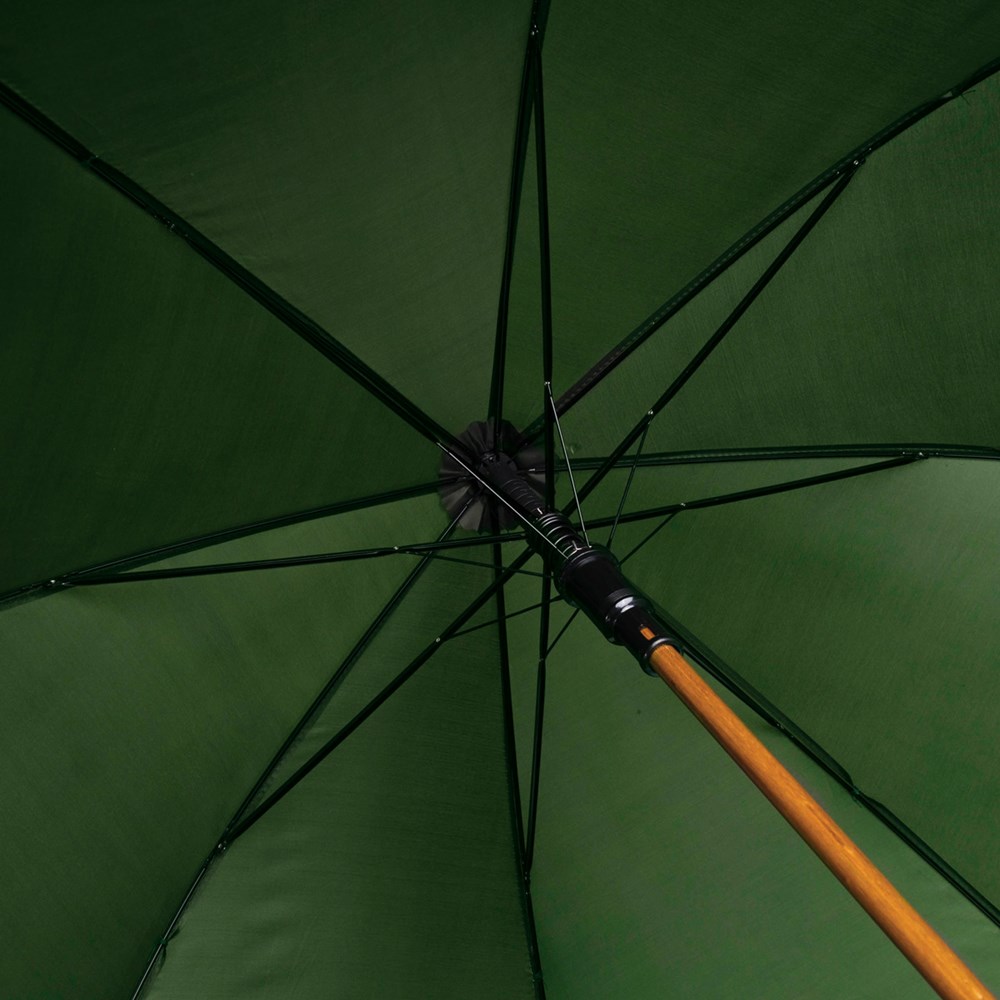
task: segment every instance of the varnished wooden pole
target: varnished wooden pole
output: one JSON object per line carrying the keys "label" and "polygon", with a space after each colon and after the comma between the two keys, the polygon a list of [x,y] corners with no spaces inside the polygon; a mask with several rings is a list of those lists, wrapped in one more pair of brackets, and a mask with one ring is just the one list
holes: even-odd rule
{"label": "varnished wooden pole", "polygon": [[942,998],[949,1000],[994,1000],[993,996],[938,935],[786,769],[775,758],[673,647],[663,645],[654,649],[649,660],[656,672],[674,691],[830,869]]}

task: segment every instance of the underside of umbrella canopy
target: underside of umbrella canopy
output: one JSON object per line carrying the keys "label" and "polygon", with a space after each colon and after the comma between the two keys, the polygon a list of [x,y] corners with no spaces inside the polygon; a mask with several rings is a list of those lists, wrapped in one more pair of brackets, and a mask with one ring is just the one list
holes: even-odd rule
{"label": "underside of umbrella canopy", "polygon": [[0,335],[0,662],[3,666],[0,993],[12,997],[872,997],[931,995],[925,984],[681,707],[562,600],[520,525],[466,469],[501,440],[524,480],[547,492],[654,597],[700,671],[995,992],[1000,988],[999,578],[1000,574],[997,233],[1000,229],[1000,14],[992,4],[643,4],[624,10],[588,2],[402,5],[164,5],[136,10],[111,0],[94,8],[12,4],[0,56],[3,331]]}

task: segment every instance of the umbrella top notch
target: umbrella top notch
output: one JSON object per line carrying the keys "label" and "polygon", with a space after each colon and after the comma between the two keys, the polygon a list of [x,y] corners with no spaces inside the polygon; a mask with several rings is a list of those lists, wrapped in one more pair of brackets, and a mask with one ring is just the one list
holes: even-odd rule
{"label": "umbrella top notch", "polygon": [[522,526],[522,520],[510,506],[491,494],[484,482],[473,472],[485,462],[498,463],[537,492],[541,490],[545,479],[545,463],[542,448],[527,446],[515,451],[518,435],[516,428],[506,420],[499,423],[499,433],[495,433],[493,420],[473,421],[458,437],[468,464],[450,451],[445,450],[439,469],[439,491],[444,509],[450,518],[459,517],[459,526],[467,530],[481,532],[491,531],[495,515],[502,531]]}

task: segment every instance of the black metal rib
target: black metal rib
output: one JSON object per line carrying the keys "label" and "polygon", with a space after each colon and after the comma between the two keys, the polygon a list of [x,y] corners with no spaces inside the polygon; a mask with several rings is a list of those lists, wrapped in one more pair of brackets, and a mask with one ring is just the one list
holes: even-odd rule
{"label": "black metal rib", "polygon": [[[443,555],[439,553],[432,553],[431,557],[437,561],[454,563],[454,564],[488,569],[492,568],[492,563]],[[528,576],[538,578],[543,578],[544,574],[536,571],[523,569],[512,569],[511,571],[517,575]],[[511,568],[507,566],[500,567],[505,570]],[[519,540],[523,541],[525,539],[515,536]]]}
{"label": "black metal rib", "polygon": [[531,50],[535,66],[534,81],[535,85],[534,112],[540,260],[542,358],[543,451],[545,464],[544,498],[546,509],[555,509],[555,415],[550,405],[554,361],[551,270],[551,254],[548,203],[547,162],[545,137],[542,59],[540,49],[536,46]]}
{"label": "black metal rib", "polygon": [[462,447],[456,438],[329,333],[240,264],[193,226],[126,175],[100,158],[7,86],[0,83],[0,102],[57,144],[95,175],[123,194],[185,241],[189,246],[375,398],[421,435],[434,443],[447,442],[461,451]]}
{"label": "black metal rib", "polygon": [[453,637],[472,616],[493,596],[498,587],[509,580],[534,554],[529,548],[504,570],[499,580],[492,583],[473,600],[468,606],[391,681],[348,722],[272,793],[262,802],[232,827],[220,842],[219,849],[223,850],[240,836],[272,808],[413,676],[434,654],[444,642]]}
{"label": "black metal rib", "polygon": [[977,889],[884,805],[864,793],[840,763],[693,633],[660,608],[658,613],[683,645],[684,655],[695,662],[765,721],[780,731],[850,793],[852,797],[875,816],[996,925],[1000,926],[1000,908]]}
{"label": "black metal rib", "polygon": [[522,70],[507,215],[504,255],[501,276],[488,409],[488,416],[493,425],[493,440],[498,448],[502,447],[500,429],[503,416],[503,405],[510,295],[513,272],[515,247],[529,137],[530,123],[535,86],[535,60],[533,55],[536,44],[535,13],[533,9],[531,27]]}
{"label": "black metal rib", "polygon": [[165,952],[167,943],[173,935],[183,913],[216,856],[214,852],[204,860],[193,881],[156,946],[133,992],[131,1000],[137,1000],[142,993],[145,985],[161,956]]}
{"label": "black metal rib", "polygon": [[[953,100],[979,82],[1000,71],[1000,58],[990,62],[941,97],[924,103],[901,117],[847,154],[801,189],[743,236],[703,271],[634,329],[556,402],[560,417],[569,410],[653,335],[675,314],[764,238],[858,161],[862,161],[875,151],[934,111]],[[541,418],[537,418],[522,434],[521,444],[533,441],[541,432]]]}
{"label": "black metal rib", "polygon": [[787,261],[846,188],[857,169],[856,165],[844,173],[734,309],[642,418],[625,437],[603,465],[589,479],[581,490],[581,499],[591,492],[638,438],[644,430],[681,390],[706,361],[750,306],[779,272]]}
{"label": "black metal rib", "polygon": [[[498,619],[492,619],[461,630],[450,637],[454,639],[488,627],[492,627],[498,624]],[[512,612],[508,612],[506,617],[508,622],[515,618],[539,609],[544,606],[542,602],[537,602]],[[549,597],[549,604],[561,602],[563,598],[557,594]]]}
{"label": "black metal rib", "polygon": [[[546,509],[555,510],[555,414],[550,405],[554,361],[551,272],[551,254],[548,199],[547,162],[545,131],[542,58],[540,48],[536,46],[533,51],[535,66],[535,104],[534,111],[540,262],[542,351],[543,449],[545,466],[544,481],[544,502]],[[533,863],[537,823],[542,752],[552,589],[552,561],[545,552],[546,575],[542,583],[539,623],[538,652],[528,811],[523,864],[526,879],[530,880]]]}
{"label": "black metal rib", "polygon": [[616,523],[632,523],[693,510],[725,505],[801,489],[879,472],[924,460],[925,456],[917,454],[905,454],[886,461],[866,464],[836,471],[735,492],[670,504],[603,518],[595,519],[592,523],[594,527],[603,527]]}
{"label": "black metal rib", "polygon": [[[439,554],[444,551],[526,540],[523,532],[494,536],[476,537],[354,550],[269,559],[182,567],[114,574],[71,574],[56,581],[65,586],[87,586],[125,584],[137,582],[218,575],[364,560],[401,555],[420,555],[430,558],[445,559]],[[488,568],[493,564],[473,563]],[[540,575],[521,570],[530,575]]]}
{"label": "black metal rib", "polygon": [[504,571],[502,566],[500,545],[493,546],[495,592],[497,611],[504,746],[512,834],[521,893],[522,908],[530,960],[537,991],[542,983],[540,959],[531,895],[530,872],[526,859],[525,839],[517,758],[504,583]]}
{"label": "black metal rib", "polygon": [[388,503],[437,493],[441,484],[436,481],[336,503],[291,514],[264,519],[236,527],[208,533],[100,563],[93,566],[29,585],[0,596],[0,605],[10,601],[18,601],[45,594],[59,588],[72,577],[77,583],[82,576],[123,572],[131,568],[266,531]]}
{"label": "black metal rib", "polygon": [[[902,453],[921,454],[927,457],[993,460],[1000,460],[1000,449],[974,446],[904,442],[890,443],[814,445],[806,446],[767,446],[670,452],[648,453],[641,455],[638,461],[639,468],[651,468],[681,465],[755,461],[893,457]],[[598,469],[608,462],[608,456],[573,458],[573,468],[584,470]],[[614,465],[619,469],[630,467],[635,459],[622,455]],[[565,464],[556,460],[556,471],[565,471]],[[526,471],[540,471],[533,468]]]}
{"label": "black metal rib", "polygon": [[613,543],[615,534],[623,513],[645,442],[648,429],[648,424],[640,438],[616,512],[615,516],[612,522],[606,547],[610,549]]}
{"label": "black metal rib", "polygon": [[550,655],[556,647],[558,643],[566,633],[574,621],[580,613],[580,608],[575,608],[570,616],[546,650],[546,656]]}
{"label": "black metal rib", "polygon": [[542,583],[541,613],[540,618],[535,703],[529,797],[528,818],[525,839],[524,864],[526,874],[529,878],[533,865],[539,795],[547,672],[547,661],[550,625],[552,575],[546,575]]}
{"label": "black metal rib", "polygon": [[624,555],[620,559],[620,564],[623,566],[638,552],[671,522],[678,512],[675,511],[667,514],[663,519]]}

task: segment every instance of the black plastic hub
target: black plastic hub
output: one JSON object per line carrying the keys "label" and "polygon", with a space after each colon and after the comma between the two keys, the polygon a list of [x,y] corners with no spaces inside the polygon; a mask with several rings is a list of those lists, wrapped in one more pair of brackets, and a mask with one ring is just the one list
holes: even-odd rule
{"label": "black plastic hub", "polygon": [[[512,456],[505,451],[505,445],[516,440],[518,435],[515,427],[506,421],[500,423],[499,441],[495,440],[492,421],[475,421],[458,438],[466,453],[459,457],[484,478],[482,466],[496,465],[503,481],[520,482],[537,494],[542,489],[545,477],[543,452],[537,447],[526,448]],[[446,453],[439,470],[441,503],[451,519],[461,515],[458,525],[467,530],[490,533],[496,524],[502,531],[522,526],[523,522],[452,457]]]}

